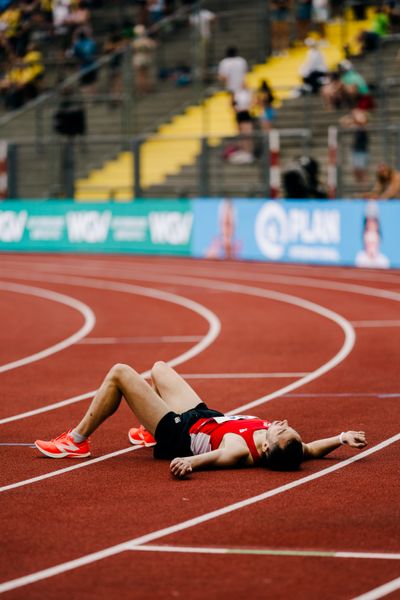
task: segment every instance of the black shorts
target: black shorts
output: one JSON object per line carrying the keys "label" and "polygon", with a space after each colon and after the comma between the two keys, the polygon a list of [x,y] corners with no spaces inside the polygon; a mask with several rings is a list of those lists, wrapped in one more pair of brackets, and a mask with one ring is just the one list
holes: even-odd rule
{"label": "black shorts", "polygon": [[250,112],[245,110],[246,111],[241,111],[237,112],[236,117],[238,123],[247,122],[251,122],[252,120],[252,118]]}
{"label": "black shorts", "polygon": [[189,431],[192,425],[198,420],[202,418],[211,418],[221,416],[225,416],[221,412],[208,408],[205,403],[199,403],[196,407],[181,414],[172,411],[163,416],[156,428],[155,437],[157,443],[153,448],[154,457],[158,459],[171,459],[178,457],[190,456],[192,453],[190,446],[190,436]]}

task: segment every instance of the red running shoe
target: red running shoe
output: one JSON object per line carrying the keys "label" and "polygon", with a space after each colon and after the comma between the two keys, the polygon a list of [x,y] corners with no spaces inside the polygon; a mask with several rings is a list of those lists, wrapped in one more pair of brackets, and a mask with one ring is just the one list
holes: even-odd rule
{"label": "red running shoe", "polygon": [[156,441],[152,435],[141,425],[137,428],[131,428],[128,433],[128,437],[131,444],[136,445],[141,445],[146,447],[150,447],[156,445]]}
{"label": "red running shoe", "polygon": [[51,458],[84,458],[90,456],[90,450],[89,441],[87,440],[80,443],[75,442],[70,434],[72,430],[67,431],[51,441],[35,440],[35,445],[40,452]]}

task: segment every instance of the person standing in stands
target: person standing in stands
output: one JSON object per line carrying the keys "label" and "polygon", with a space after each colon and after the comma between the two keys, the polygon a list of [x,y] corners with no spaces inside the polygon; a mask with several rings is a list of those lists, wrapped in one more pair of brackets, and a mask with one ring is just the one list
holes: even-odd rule
{"label": "person standing in stands", "polygon": [[226,89],[233,94],[241,89],[242,89],[245,77],[248,70],[248,65],[246,60],[238,54],[238,49],[234,46],[232,46],[227,49],[225,58],[220,61],[218,68],[218,77]]}
{"label": "person standing in stands", "polygon": [[145,27],[142,25],[136,25],[134,29],[135,37],[132,43],[133,53],[133,65],[135,77],[135,84],[139,94],[144,95],[152,91],[154,86],[154,76],[153,72],[154,68],[154,52],[157,44],[153,39],[148,36]]}
{"label": "person standing in stands", "polygon": [[340,124],[344,127],[352,129],[354,133],[353,134],[351,159],[352,163],[354,180],[358,183],[361,184],[365,182],[367,178],[368,155],[369,143],[369,136],[366,128],[368,121],[368,116],[366,112],[356,108],[352,110],[350,114],[344,117],[340,120]]}
{"label": "person standing in stands", "polygon": [[275,117],[275,110],[273,104],[275,99],[273,91],[267,81],[263,80],[256,94],[256,105],[259,111],[259,118],[261,123],[262,131],[267,133],[271,128],[272,121]]}
{"label": "person standing in stands", "polygon": [[198,60],[199,73],[201,78],[204,82],[208,81],[209,73],[208,75],[209,68],[211,49],[212,34],[214,25],[217,20],[217,15],[207,9],[201,8],[194,11],[189,18],[190,25],[193,27],[197,34],[196,45]]}

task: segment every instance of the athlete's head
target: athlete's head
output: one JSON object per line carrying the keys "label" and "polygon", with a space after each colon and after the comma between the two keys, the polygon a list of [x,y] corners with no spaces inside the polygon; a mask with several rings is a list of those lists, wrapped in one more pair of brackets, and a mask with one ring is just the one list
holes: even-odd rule
{"label": "athlete's head", "polygon": [[265,440],[263,444],[263,450],[260,465],[273,470],[288,471],[298,469],[303,459],[303,447],[301,438],[297,431],[288,425],[287,419],[282,421],[274,421],[266,432]]}

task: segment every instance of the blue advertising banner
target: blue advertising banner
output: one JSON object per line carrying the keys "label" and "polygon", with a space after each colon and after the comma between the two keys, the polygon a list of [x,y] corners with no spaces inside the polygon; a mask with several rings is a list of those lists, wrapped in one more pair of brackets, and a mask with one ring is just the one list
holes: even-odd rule
{"label": "blue advertising banner", "polygon": [[197,257],[222,258],[226,257],[233,258],[296,263],[343,265],[383,268],[400,266],[400,242],[398,233],[400,224],[400,201],[379,202],[350,200],[330,201],[297,201],[245,199],[226,200],[214,199],[198,199],[193,203],[194,219],[194,228],[192,244],[192,254]]}
{"label": "blue advertising banner", "polygon": [[377,268],[400,267],[400,201],[382,201],[378,202],[355,200],[323,201],[296,201],[249,199],[197,199],[193,200],[139,200],[129,203],[82,204],[71,201],[5,201],[0,203],[0,251],[132,253],[173,255],[216,258],[232,258],[279,262],[333,265],[351,265]]}

